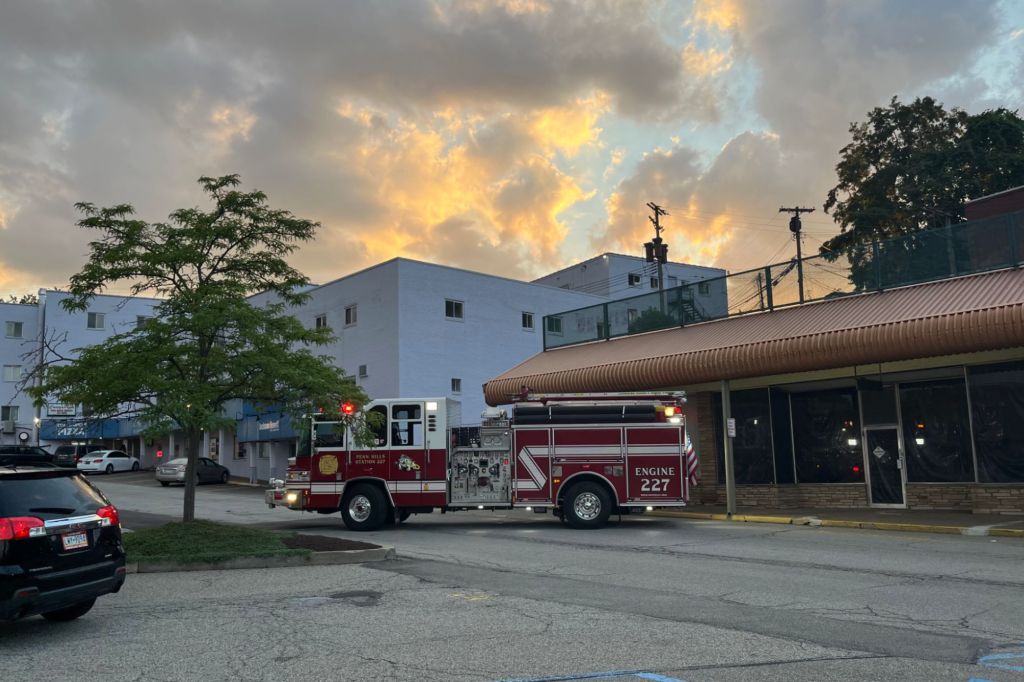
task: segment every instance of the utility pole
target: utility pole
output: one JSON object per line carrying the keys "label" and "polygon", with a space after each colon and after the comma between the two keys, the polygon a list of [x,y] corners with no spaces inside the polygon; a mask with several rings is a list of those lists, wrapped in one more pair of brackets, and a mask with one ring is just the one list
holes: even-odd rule
{"label": "utility pole", "polygon": [[656,262],[659,294],[660,310],[664,314],[666,308],[664,294],[663,264],[667,262],[667,245],[663,241],[660,235],[663,229],[660,225],[660,217],[669,215],[663,208],[652,202],[645,204],[652,210],[653,216],[649,218],[655,229],[655,236],[653,240],[644,244],[647,263]]}
{"label": "utility pole", "polygon": [[799,302],[803,303],[805,298],[804,293],[804,279],[802,259],[802,247],[801,236],[802,224],[800,220],[800,214],[814,212],[815,208],[806,208],[797,206],[792,208],[780,207],[779,212],[792,213],[793,215],[789,223],[789,228],[794,234],[797,246],[797,262],[798,276]]}

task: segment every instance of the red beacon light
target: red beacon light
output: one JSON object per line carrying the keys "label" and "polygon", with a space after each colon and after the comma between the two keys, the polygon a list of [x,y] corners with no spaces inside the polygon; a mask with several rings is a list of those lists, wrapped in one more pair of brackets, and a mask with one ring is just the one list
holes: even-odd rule
{"label": "red beacon light", "polygon": [[355,405],[350,402],[346,402],[341,405],[341,410],[343,415],[350,416],[355,413]]}

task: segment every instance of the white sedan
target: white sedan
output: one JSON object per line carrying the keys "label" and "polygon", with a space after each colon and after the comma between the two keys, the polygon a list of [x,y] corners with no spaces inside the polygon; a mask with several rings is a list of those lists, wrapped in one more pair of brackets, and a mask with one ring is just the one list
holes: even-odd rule
{"label": "white sedan", "polygon": [[108,474],[118,471],[138,471],[140,467],[139,459],[122,451],[112,450],[98,450],[82,456],[77,465],[78,470],[84,472],[103,472]]}

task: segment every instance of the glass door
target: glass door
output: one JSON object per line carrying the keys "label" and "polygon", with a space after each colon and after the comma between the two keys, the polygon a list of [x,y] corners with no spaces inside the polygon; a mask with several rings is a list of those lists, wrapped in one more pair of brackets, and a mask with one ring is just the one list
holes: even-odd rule
{"label": "glass door", "polygon": [[905,500],[902,452],[900,446],[899,431],[896,426],[865,427],[865,445],[871,506],[905,507]]}

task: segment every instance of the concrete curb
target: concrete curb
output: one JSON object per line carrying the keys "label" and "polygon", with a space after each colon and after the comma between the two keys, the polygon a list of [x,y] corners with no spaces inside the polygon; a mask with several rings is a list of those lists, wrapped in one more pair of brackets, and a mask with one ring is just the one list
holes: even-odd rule
{"label": "concrete curb", "polygon": [[383,546],[375,549],[312,552],[306,556],[264,557],[246,557],[220,562],[181,563],[177,562],[130,562],[126,565],[128,573],[185,572],[196,571],[271,568],[310,566],[339,565],[389,560],[396,558],[394,546]]}
{"label": "concrete curb", "polygon": [[650,511],[648,515],[661,517],[756,523],[768,523],[788,525],[801,525],[872,530],[912,532],[1017,538],[1024,538],[1024,529],[997,528],[980,526],[967,527],[908,523],[845,520],[837,519],[822,519],[811,516],[796,517],[740,514],[731,516],[721,513],[666,511]]}

